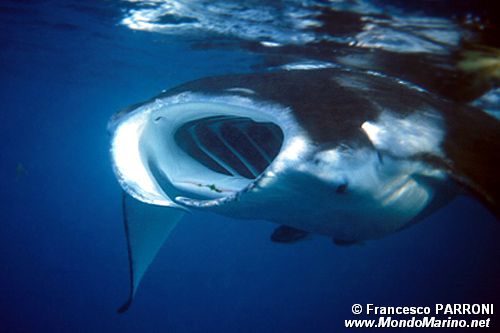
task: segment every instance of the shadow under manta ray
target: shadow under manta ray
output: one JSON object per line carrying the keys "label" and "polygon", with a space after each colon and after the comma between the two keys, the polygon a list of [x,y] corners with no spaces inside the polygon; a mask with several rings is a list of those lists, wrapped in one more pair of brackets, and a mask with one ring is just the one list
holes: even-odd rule
{"label": "shadow under manta ray", "polygon": [[123,312],[128,309],[143,275],[163,243],[185,212],[192,210],[205,210],[240,219],[265,219],[287,227],[277,231],[282,241],[297,240],[311,232],[332,236],[336,244],[345,245],[382,237],[408,227],[451,201],[455,195],[465,191],[477,197],[498,216],[500,192],[497,173],[500,168],[500,126],[498,121],[480,110],[448,102],[422,90],[388,77],[340,68],[282,71],[273,73],[211,77],[181,85],[153,99],[114,116],[109,126],[112,132],[111,155],[116,175],[124,191],[123,207],[130,260],[131,286],[129,299],[118,311]]}

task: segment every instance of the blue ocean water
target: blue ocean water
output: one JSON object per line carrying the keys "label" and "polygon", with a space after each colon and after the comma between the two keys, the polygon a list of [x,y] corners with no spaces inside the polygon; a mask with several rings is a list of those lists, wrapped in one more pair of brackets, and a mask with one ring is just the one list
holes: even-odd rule
{"label": "blue ocean water", "polygon": [[109,1],[3,1],[0,7],[0,67],[0,100],[2,104],[0,115],[1,172],[0,203],[0,332],[335,332],[344,330],[344,319],[352,319],[351,307],[353,303],[387,305],[432,305],[436,303],[498,303],[500,292],[500,224],[479,202],[467,197],[459,197],[450,205],[408,230],[358,246],[337,247],[327,237],[317,236],[291,246],[271,243],[269,237],[275,226],[265,221],[238,221],[202,213],[191,213],[176,229],[145,276],[133,305],[127,314],[118,315],[115,310],[126,298],[128,290],[128,262],[120,205],[121,190],[113,174],[109,156],[109,135],[105,126],[112,114],[129,105],[149,98],[164,89],[189,80],[211,75],[250,72],[262,63],[262,54],[233,46],[231,40],[246,36],[231,36],[228,42],[219,37],[214,46],[200,44],[196,36],[154,33],[120,24],[131,4]]}

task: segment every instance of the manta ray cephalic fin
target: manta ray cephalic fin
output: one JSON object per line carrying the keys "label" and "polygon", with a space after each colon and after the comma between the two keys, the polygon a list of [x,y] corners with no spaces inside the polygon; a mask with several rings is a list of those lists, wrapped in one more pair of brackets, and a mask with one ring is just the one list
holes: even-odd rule
{"label": "manta ray cephalic fin", "polygon": [[130,292],[128,300],[116,311],[119,313],[125,313],[131,304],[136,291],[145,272],[155,257],[162,245],[186,211],[174,207],[156,206],[143,203],[133,198],[127,194],[123,193],[122,203],[123,217],[126,235],[129,258],[130,280]]}

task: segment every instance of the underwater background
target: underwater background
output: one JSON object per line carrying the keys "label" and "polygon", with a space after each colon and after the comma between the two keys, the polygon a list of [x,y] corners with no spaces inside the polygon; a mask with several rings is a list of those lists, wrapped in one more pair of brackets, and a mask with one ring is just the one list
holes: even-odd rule
{"label": "underwater background", "polygon": [[[318,235],[292,245],[272,244],[269,237],[276,225],[263,221],[238,221],[209,214],[191,213],[176,228],[144,277],[131,309],[121,316],[115,310],[127,299],[129,283],[127,252],[121,212],[121,191],[110,164],[107,122],[115,112],[156,95],[163,90],[186,81],[211,75],[252,72],[268,66],[264,48],[279,45],[302,47],[321,35],[298,31],[296,22],[280,21],[275,14],[290,11],[303,19],[302,2],[281,1],[264,16],[258,11],[265,2],[253,1],[241,11],[242,2],[201,2],[195,7],[181,7],[182,1],[69,1],[5,0],[0,3],[0,173],[0,332],[335,332],[344,330],[344,319],[352,319],[351,305],[371,303],[382,306],[413,305],[432,306],[436,303],[500,303],[500,224],[488,210],[472,198],[461,196],[446,207],[411,228],[385,238],[350,247],[334,246],[329,238]],[[375,8],[400,14],[405,11],[448,18],[484,15],[483,2],[423,2],[402,7],[405,2],[359,1],[317,1],[355,12]],[[399,47],[397,37],[386,45],[369,44],[374,38],[363,39],[345,34],[329,42],[392,50]],[[431,44],[423,52],[440,54],[456,36]],[[249,14],[238,18],[242,26],[228,24],[228,15],[236,12]],[[151,13],[142,10],[163,10],[163,22]],[[408,47],[422,46],[417,38]],[[492,325],[500,328],[500,322],[492,317]]]}

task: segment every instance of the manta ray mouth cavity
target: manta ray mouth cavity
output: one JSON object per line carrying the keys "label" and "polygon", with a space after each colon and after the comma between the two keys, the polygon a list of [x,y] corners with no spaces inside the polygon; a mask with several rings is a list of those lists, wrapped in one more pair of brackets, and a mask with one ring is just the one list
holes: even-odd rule
{"label": "manta ray mouth cavity", "polygon": [[[174,135],[175,141],[180,148],[191,157],[212,171],[232,177],[241,177],[252,180],[258,177],[271,163],[279,153],[283,140],[283,134],[279,126],[270,122],[256,122],[249,118],[234,116],[213,116],[188,122],[179,128]],[[218,191],[213,186],[211,190]]]}
{"label": "manta ray mouth cavity", "polygon": [[228,198],[243,190],[262,175],[279,155],[285,140],[284,129],[278,124],[279,120],[261,110],[226,104],[196,102],[172,105],[160,111],[151,114],[147,132],[151,142],[155,142],[148,162],[150,170],[154,170],[154,177],[165,194],[176,202],[190,205],[198,201]]}

